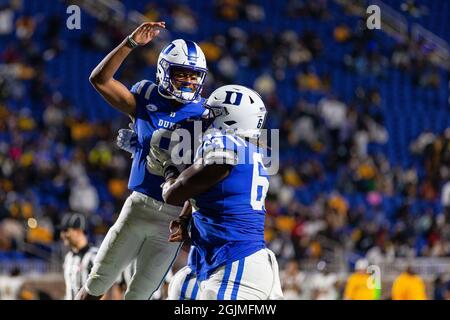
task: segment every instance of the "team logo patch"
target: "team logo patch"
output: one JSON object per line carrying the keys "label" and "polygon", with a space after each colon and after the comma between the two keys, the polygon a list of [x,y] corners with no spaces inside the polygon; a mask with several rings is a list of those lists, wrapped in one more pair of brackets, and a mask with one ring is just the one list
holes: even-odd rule
{"label": "team logo patch", "polygon": [[153,104],[148,104],[147,106],[146,104],[146,109],[151,112],[154,112],[158,110],[157,106]]}

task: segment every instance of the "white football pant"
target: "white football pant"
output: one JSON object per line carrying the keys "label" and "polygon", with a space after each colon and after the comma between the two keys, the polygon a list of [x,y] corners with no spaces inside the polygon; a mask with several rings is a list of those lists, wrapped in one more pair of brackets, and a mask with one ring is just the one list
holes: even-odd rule
{"label": "white football pant", "polygon": [[165,204],[138,192],[133,192],[127,199],[115,224],[111,227],[101,245],[94,261],[94,265],[85,286],[88,293],[95,296],[103,295],[113,284],[123,270],[124,270],[134,258],[136,269],[125,294],[125,300],[148,300],[159,287],[169,271],[178,254],[181,244],[168,242],[170,221],[177,218],[181,212],[182,208]]}
{"label": "white football pant", "polygon": [[283,295],[280,282],[278,265],[274,253],[268,249],[262,249],[251,255],[242,259],[218,268],[209,278],[203,281],[199,282],[191,269],[187,266],[179,270],[172,279],[169,285],[169,300],[279,300],[283,299]]}

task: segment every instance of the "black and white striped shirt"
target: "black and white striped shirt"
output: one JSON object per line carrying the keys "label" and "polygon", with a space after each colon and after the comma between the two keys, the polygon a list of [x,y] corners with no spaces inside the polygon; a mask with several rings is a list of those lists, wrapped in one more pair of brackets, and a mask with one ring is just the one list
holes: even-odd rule
{"label": "black and white striped shirt", "polygon": [[69,251],[66,255],[64,261],[63,267],[66,290],[65,299],[68,300],[73,300],[78,292],[85,283],[93,266],[94,260],[98,250],[96,246],[88,245],[82,249],[78,252]]}

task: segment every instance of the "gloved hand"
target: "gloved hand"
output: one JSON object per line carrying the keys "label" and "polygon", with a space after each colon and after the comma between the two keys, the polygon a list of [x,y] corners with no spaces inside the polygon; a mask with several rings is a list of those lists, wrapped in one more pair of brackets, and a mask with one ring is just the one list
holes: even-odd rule
{"label": "gloved hand", "polygon": [[170,167],[171,173],[179,174],[179,171],[173,163],[168,152],[159,148],[155,146],[151,146],[149,153],[146,158],[147,160],[147,170],[151,173],[155,175],[163,176],[164,177]]}
{"label": "gloved hand", "polygon": [[133,123],[129,124],[130,129],[121,129],[118,131],[118,135],[116,139],[116,143],[119,148],[128,152],[131,153],[132,157],[133,158],[136,151],[136,147],[138,142],[138,138],[136,132],[135,132],[133,127]]}

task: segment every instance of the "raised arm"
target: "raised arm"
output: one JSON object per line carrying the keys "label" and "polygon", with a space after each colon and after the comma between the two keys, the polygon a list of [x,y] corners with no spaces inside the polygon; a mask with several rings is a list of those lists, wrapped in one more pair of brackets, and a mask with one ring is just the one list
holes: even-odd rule
{"label": "raised arm", "polygon": [[115,74],[125,59],[136,46],[143,46],[150,42],[155,37],[159,34],[158,28],[165,28],[165,22],[147,22],[142,24],[128,37],[124,40],[97,65],[90,75],[89,80],[94,87],[102,96],[107,102],[120,111],[134,118],[136,106],[136,101],[134,96],[126,86],[113,78]]}

